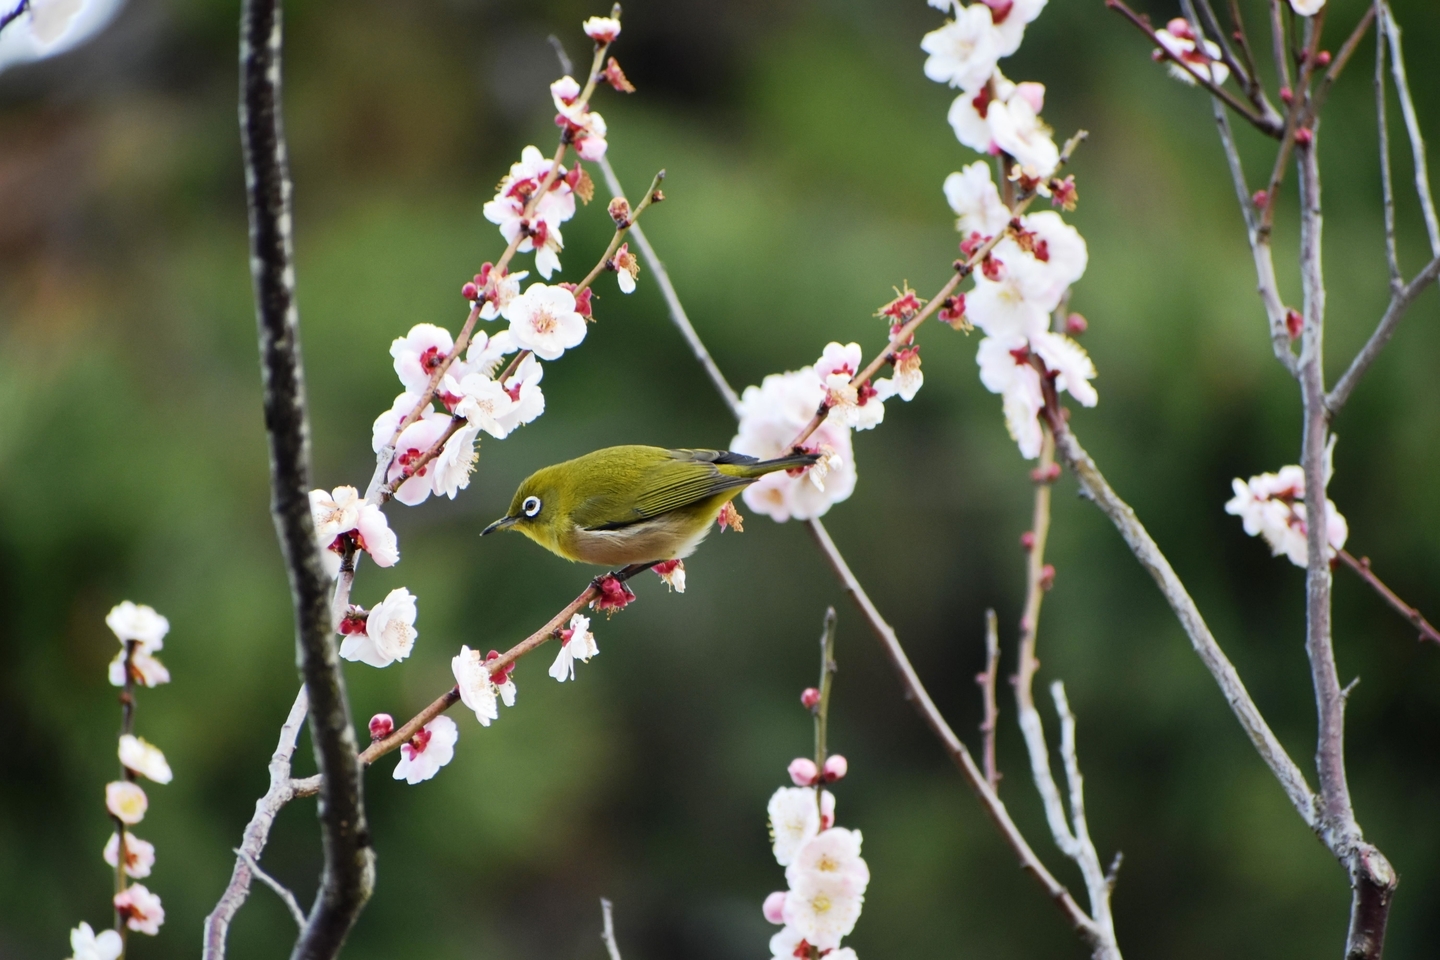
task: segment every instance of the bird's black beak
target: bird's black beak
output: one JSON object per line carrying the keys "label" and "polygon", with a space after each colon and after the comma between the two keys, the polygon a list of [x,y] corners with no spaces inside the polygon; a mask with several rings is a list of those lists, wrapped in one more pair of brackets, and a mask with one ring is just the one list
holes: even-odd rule
{"label": "bird's black beak", "polygon": [[518,522],[519,517],[506,516],[499,519],[492,523],[482,530],[480,535],[484,536],[499,530],[508,528]]}

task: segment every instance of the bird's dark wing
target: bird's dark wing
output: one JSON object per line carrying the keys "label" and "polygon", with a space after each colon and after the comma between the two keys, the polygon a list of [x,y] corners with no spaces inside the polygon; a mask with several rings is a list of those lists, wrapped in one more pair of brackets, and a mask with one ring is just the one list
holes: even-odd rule
{"label": "bird's dark wing", "polygon": [[[678,450],[671,459],[658,462],[642,470],[629,490],[609,492],[590,499],[576,514],[576,523],[589,530],[614,530],[701,502],[726,492],[749,485],[755,478],[729,476],[716,469],[719,463],[753,462],[752,458],[721,451],[700,451]],[[628,508],[616,509],[622,503],[630,504]]]}

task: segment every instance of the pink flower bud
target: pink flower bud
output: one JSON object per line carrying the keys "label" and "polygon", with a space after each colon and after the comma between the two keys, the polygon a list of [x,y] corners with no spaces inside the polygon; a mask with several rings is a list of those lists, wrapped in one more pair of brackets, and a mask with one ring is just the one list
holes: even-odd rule
{"label": "pink flower bud", "polygon": [[1053,587],[1056,574],[1055,567],[1051,564],[1045,564],[1042,569],[1039,583],[1040,589],[1048,591]]}
{"label": "pink flower bud", "polygon": [[1080,313],[1072,313],[1067,317],[1066,324],[1066,332],[1072,336],[1074,336],[1085,333],[1088,329],[1088,321]]}
{"label": "pink flower bud", "polygon": [[813,760],[801,757],[793,760],[786,769],[796,786],[811,786],[817,782],[819,774],[817,767]]}
{"label": "pink flower bud", "polygon": [[1023,549],[1028,552],[1034,549],[1036,541],[1036,534],[1032,531],[1025,531],[1020,538],[1020,543]]}
{"label": "pink flower bud", "polygon": [[594,609],[611,614],[622,609],[636,599],[635,595],[625,583],[611,574],[606,574],[594,583],[599,595],[590,603]]}
{"label": "pink flower bud", "polygon": [[469,302],[473,302],[479,298],[479,291],[475,283],[471,282],[467,282],[462,287],[462,297]]}
{"label": "pink flower bud", "polygon": [[784,924],[783,911],[788,891],[775,891],[766,897],[762,909],[765,919],[773,924]]}
{"label": "pink flower bud", "polygon": [[1302,334],[1304,321],[1302,314],[1296,310],[1291,308],[1286,311],[1285,323],[1288,333],[1291,339],[1297,338]]}
{"label": "pink flower bud", "polygon": [[1296,143],[1302,145],[1309,145],[1313,140],[1313,132],[1310,128],[1302,127],[1295,131],[1294,136]]}
{"label": "pink flower bud", "polygon": [[1329,67],[1332,57],[1330,52],[1326,50],[1322,50],[1317,53],[1316,60],[1316,65],[1321,68]]}
{"label": "pink flower bud", "polygon": [[369,730],[372,740],[379,740],[388,736],[396,728],[392,715],[381,713],[373,716],[369,722]]}
{"label": "pink flower bud", "polygon": [[844,756],[836,754],[828,757],[823,765],[823,778],[826,783],[841,780],[848,771],[848,762]]}
{"label": "pink flower bud", "polygon": [[1269,197],[1268,191],[1262,189],[1256,191],[1251,199],[1257,208],[1263,208],[1268,205]]}
{"label": "pink flower bud", "polygon": [[1279,91],[1279,97],[1283,103],[1288,104],[1292,103],[1293,99],[1293,90],[1288,86],[1282,86]]}
{"label": "pink flower bud", "polygon": [[807,709],[813,710],[817,707],[822,696],[817,688],[807,688],[802,692],[800,700],[803,706]]}

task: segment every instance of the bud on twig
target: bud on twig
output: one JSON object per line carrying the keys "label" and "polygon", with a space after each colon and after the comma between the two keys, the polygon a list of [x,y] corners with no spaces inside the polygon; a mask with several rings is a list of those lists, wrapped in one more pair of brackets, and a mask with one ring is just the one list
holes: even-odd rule
{"label": "bud on twig", "polygon": [[1051,564],[1046,563],[1042,568],[1039,583],[1041,589],[1047,591],[1053,587],[1056,574],[1055,567]]}
{"label": "bud on twig", "polygon": [[848,762],[843,755],[836,754],[828,757],[825,761],[822,770],[822,779],[827,783],[838,781],[844,777],[848,771]]}
{"label": "bud on twig", "polygon": [[791,761],[786,770],[795,786],[811,786],[818,782],[820,774],[815,762],[808,758],[800,757]]}
{"label": "bud on twig", "polygon": [[1067,318],[1065,328],[1066,332],[1072,336],[1076,336],[1085,333],[1088,329],[1088,321],[1080,313],[1071,313]]}
{"label": "bud on twig", "polygon": [[381,740],[390,735],[396,727],[392,715],[381,713],[373,716],[369,722],[369,731],[373,742]]}
{"label": "bud on twig", "polygon": [[631,208],[627,199],[623,197],[615,197],[608,206],[608,212],[614,222],[620,227],[628,227],[630,223]]}
{"label": "bud on twig", "polygon": [[811,687],[805,689],[802,693],[800,699],[803,706],[807,709],[812,711],[818,706],[821,696],[820,691],[816,688]]}

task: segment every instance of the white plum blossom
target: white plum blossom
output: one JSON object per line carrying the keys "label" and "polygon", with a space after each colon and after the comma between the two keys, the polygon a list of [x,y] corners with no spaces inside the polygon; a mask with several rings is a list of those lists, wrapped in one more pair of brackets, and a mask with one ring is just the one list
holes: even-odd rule
{"label": "white plum blossom", "polygon": [[911,401],[923,385],[924,379],[921,369],[918,346],[897,350],[893,358],[894,375],[890,378],[883,378],[875,381],[876,400],[883,401],[896,396],[907,402]]}
{"label": "white plum blossom", "polygon": [[861,857],[862,834],[858,831],[839,827],[830,827],[809,840],[799,849],[786,870],[787,882],[793,887],[802,881],[807,874],[816,874],[845,883],[858,895],[862,894],[869,883],[870,875],[867,864]]}
{"label": "white plum blossom", "polygon": [[1030,340],[1032,350],[1044,363],[1047,369],[1056,374],[1055,385],[1058,390],[1067,391],[1084,406],[1093,407],[1098,403],[1098,395],[1089,381],[1097,375],[1094,364],[1081,346],[1071,338],[1052,332],[1045,332]]}
{"label": "white plum blossom", "polygon": [[1046,0],[990,0],[989,4],[997,37],[997,46],[1000,57],[1006,57],[1017,51],[1023,40],[1024,28],[1038,17],[1046,5]]}
{"label": "white plum blossom", "polygon": [[[151,874],[155,860],[155,846],[149,842],[139,838],[127,831],[125,837],[126,860],[125,873],[132,878],[143,879]],[[119,833],[112,833],[103,851],[103,860],[112,867],[118,866],[119,857]]]}
{"label": "white plum blossom", "polygon": [[163,649],[163,640],[169,630],[169,621],[147,605],[139,605],[127,600],[112,608],[106,616],[106,623],[122,644],[132,641],[137,641],[137,650],[152,652]]}
{"label": "white plum blossom", "polygon": [[521,361],[515,371],[504,383],[505,389],[514,402],[506,413],[498,418],[502,428],[509,431],[535,420],[545,412],[545,398],[540,386],[544,371],[541,364],[532,353]]}
{"label": "white plum blossom", "polygon": [[392,567],[399,560],[398,542],[395,535],[388,525],[388,521],[385,515],[376,505],[367,502],[362,508],[356,528],[357,538],[360,548],[368,553],[378,567]]}
{"label": "white plum blossom", "polygon": [[853,884],[811,871],[805,873],[792,883],[786,899],[783,915],[787,929],[793,930],[812,946],[824,950],[832,950],[839,947],[840,940],[852,932],[863,906],[863,895],[856,893]]}
{"label": "white plum blossom", "polygon": [[313,524],[318,539],[327,543],[337,537],[356,528],[364,502],[354,486],[345,485],[328,492],[322,489],[312,490],[309,494]]}
{"label": "white plum blossom", "polygon": [[142,821],[148,807],[148,799],[140,785],[120,779],[106,784],[106,809],[125,825],[132,826]]}
{"label": "white plum blossom", "polygon": [[467,375],[457,384],[450,380],[447,385],[447,392],[452,392],[461,398],[453,409],[456,416],[464,417],[473,426],[498,439],[503,439],[511,430],[500,421],[509,414],[516,402],[501,385],[485,374],[473,373]]}
{"label": "white plum blossom", "polygon": [[395,767],[393,778],[413,785],[432,778],[445,765],[453,759],[455,745],[458,739],[458,727],[453,719],[442,715],[429,722],[409,741],[400,746],[402,757]]}
{"label": "white plum blossom", "polygon": [[1039,109],[1032,104],[1031,98],[1020,93],[1020,88],[1028,85],[1019,84],[1016,95],[1003,102],[995,101],[989,104],[986,119],[993,143],[1012,156],[1027,175],[1045,179],[1054,173],[1059,163],[1059,151],[1052,137],[1050,128],[1039,119]]}
{"label": "white plum blossom", "polygon": [[338,572],[342,535],[354,532],[359,547],[369,553],[378,566],[387,567],[397,562],[399,557],[397,541],[383,512],[376,506],[363,500],[353,486],[342,486],[328,492],[320,488],[310,492],[312,519],[324,560],[332,577]]}
{"label": "white plum blossom", "polygon": [[984,237],[996,236],[1004,231],[1012,215],[1002,201],[998,190],[991,177],[989,164],[984,161],[975,162],[950,175],[944,180],[943,190],[948,203],[958,217],[957,229],[965,238],[977,233]]}
{"label": "white plum blossom", "polygon": [[[508,303],[520,294],[521,281],[529,275],[529,270],[511,273],[507,273],[495,280],[492,297],[483,304],[479,313],[480,318],[486,320],[494,320]],[[474,347],[472,340],[472,352]]]}
{"label": "white plum blossom", "polygon": [[508,330],[501,330],[488,335],[483,331],[475,331],[463,361],[458,361],[452,365],[449,372],[459,380],[472,373],[480,373],[492,376],[502,358],[516,352],[519,348]]}
{"label": "white plum blossom", "polygon": [[1195,74],[1217,85],[1223,84],[1229,76],[1229,68],[1222,60],[1222,49],[1214,42],[1197,38],[1190,24],[1181,17],[1170,20],[1165,29],[1156,30],[1156,38],[1167,53],[1186,64],[1190,70],[1171,59],[1168,70],[1172,77],[1190,85],[1196,85]]}
{"label": "white plum blossom", "polygon": [[628,294],[633,293],[636,288],[636,282],[641,271],[639,260],[628,248],[628,243],[624,243],[611,259],[617,274],[617,284],[622,293]]}
{"label": "white plum blossom", "polygon": [[[170,674],[162,662],[144,649],[139,646],[129,658],[130,673],[133,680],[149,688],[171,681]],[[122,688],[125,684],[125,669],[126,651],[122,648],[111,661],[108,668],[108,679],[111,685]]]}
{"label": "white plum blossom", "polygon": [[1291,7],[1297,15],[1308,17],[1316,15],[1325,5],[1325,0],[1290,0]]}
{"label": "white plum blossom", "polygon": [[445,496],[453,500],[461,489],[467,488],[477,457],[474,447],[480,428],[470,422],[455,432],[446,442],[441,452],[432,463],[432,488],[436,496]]}
{"label": "white plum blossom", "polygon": [[605,44],[612,43],[619,35],[621,31],[621,25],[618,19],[610,17],[590,17],[582,23],[582,28],[586,35],[592,39],[598,44]]}
{"label": "white plum blossom", "polygon": [[[0,31],[0,72],[10,66],[58,55],[85,42],[106,26],[123,4],[123,0],[30,0],[27,10]],[[3,13],[11,13],[19,4],[14,0],[8,0],[3,6]]]}
{"label": "white plum blossom", "polygon": [[821,799],[828,823],[822,824],[820,812],[817,808],[814,787],[780,787],[771,797],[767,805],[773,852],[780,866],[789,866],[802,846],[833,821],[836,798],[828,791],[824,791]]}
{"label": "white plum blossom", "polygon": [[396,436],[396,431],[401,423],[415,408],[420,402],[422,394],[418,392],[411,392],[407,390],[396,397],[391,408],[378,416],[372,425],[372,450],[377,453]]}
{"label": "white plum blossom", "polygon": [[510,331],[516,344],[531,351],[542,360],[556,360],[568,349],[575,347],[584,339],[588,328],[585,319],[577,310],[574,294],[562,287],[537,283],[530,286],[525,292],[510,303],[503,315],[511,322]]}
{"label": "white plum blossom", "polygon": [[[826,418],[806,442],[805,448],[822,456],[821,462],[796,476],[785,470],[769,474],[744,489],[743,500],[752,509],[782,523],[790,519],[806,520],[821,516],[835,503],[847,499],[855,489],[856,475],[849,428],[837,418]],[[800,370],[766,376],[760,386],[748,386],[742,394],[739,427],[729,449],[765,460],[789,454],[792,441],[814,416],[827,393],[815,369],[806,366]]]}
{"label": "white plum blossom", "polygon": [[395,453],[388,470],[387,480],[392,483],[405,478],[395,490],[394,499],[403,504],[414,506],[424,502],[434,491],[433,462],[419,463],[426,453],[439,442],[450,427],[452,417],[433,411],[428,411],[404,429],[395,442]]}
{"label": "white plum blossom", "polygon": [[926,34],[920,48],[929,55],[924,66],[925,75],[932,80],[971,92],[977,90],[988,82],[1000,56],[999,36],[993,24],[990,9],[982,3],[974,3],[969,6],[955,8],[955,19]]}
{"label": "white plum blossom", "polygon": [[517,251],[522,252],[536,251],[536,268],[546,279],[559,268],[558,251],[564,247],[558,226],[575,215],[575,200],[563,166],[559,166],[549,187],[539,200],[530,218],[526,218],[524,210],[551,172],[555,162],[532,145],[522,151],[521,160],[512,165],[510,172],[501,182],[493,199],[485,204],[482,212],[487,219],[496,224],[507,243],[518,240]]}
{"label": "white plum blossom", "polygon": [[[1246,534],[1264,537],[1275,556],[1285,555],[1294,565],[1304,568],[1308,565],[1307,521],[1304,472],[1300,466],[1288,465],[1276,473],[1267,473],[1251,477],[1248,482],[1236,478],[1232,482],[1234,496],[1225,506],[1226,512],[1241,517]],[[1326,500],[1326,531],[1329,556],[1333,559],[1348,538],[1348,525],[1332,501]],[[1331,469],[1329,459],[1333,454],[1333,438],[1327,453],[1327,478]]]}
{"label": "white plum blossom", "polygon": [[382,668],[409,656],[418,634],[413,625],[417,616],[416,598],[404,586],[393,590],[367,615],[364,631],[347,635],[341,645],[339,653],[343,659]]}
{"label": "white plum blossom", "polygon": [[165,913],[160,898],[143,885],[137,883],[128,887],[122,892],[115,895],[113,901],[117,913],[124,917],[127,927],[133,931],[153,936],[158,934],[159,930],[165,919]]}
{"label": "white plum blossom", "polygon": [[867,383],[857,387],[850,382],[861,368],[862,353],[859,344],[853,342],[843,346],[837,342],[829,342],[814,367],[826,390],[827,401],[831,408],[831,416],[837,417],[848,426],[857,430],[871,429],[883,421],[884,413],[883,400],[877,396],[875,388]]}
{"label": "white plum blossom", "polygon": [[70,932],[72,956],[69,960],[117,960],[124,951],[123,941],[119,933],[110,929],[106,929],[97,934],[88,923],[82,922]]}
{"label": "white plum blossom", "polygon": [[498,703],[503,702],[507,707],[513,706],[516,698],[516,686],[505,671],[503,682],[497,682],[492,674],[486,658],[481,656],[479,651],[462,646],[461,652],[452,659],[452,669],[462,703],[474,712],[481,725],[488,727],[493,720],[498,719]]}
{"label": "white plum blossom", "polygon": [[561,646],[555,660],[549,669],[548,674],[559,682],[575,679],[574,661],[587,662],[599,652],[595,638],[589,629],[590,619],[578,613],[571,616],[568,627],[560,633]]}
{"label": "white plum blossom", "polygon": [[1047,330],[1050,322],[1050,312],[1055,306],[1049,295],[1050,277],[1042,265],[1007,239],[998,244],[992,254],[992,261],[998,263],[998,276],[992,280],[982,272],[976,273],[974,289],[966,294],[966,317],[977,327],[990,336],[999,338],[1014,346],[1022,345],[1023,341]]}
{"label": "white plum blossom", "polygon": [[419,395],[428,387],[431,376],[455,347],[450,333],[442,327],[427,323],[414,325],[405,337],[394,339],[390,348],[394,369],[407,393]]}
{"label": "white plum blossom", "polygon": [[988,337],[980,342],[976,357],[982,383],[987,389],[1002,396],[1003,410],[1008,431],[1019,447],[1023,458],[1032,459],[1039,455],[1043,437],[1037,417],[1044,404],[1039,373],[1023,356],[1023,349],[1012,346],[1014,342]]}
{"label": "white plum blossom", "polygon": [[119,760],[126,769],[142,775],[159,784],[168,784],[173,779],[173,773],[161,750],[143,739],[127,733],[120,737],[118,743],[118,751]]}

